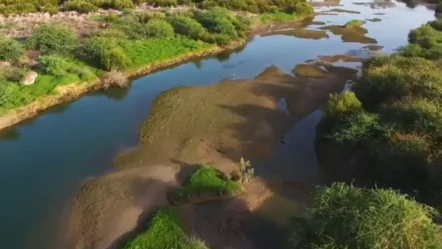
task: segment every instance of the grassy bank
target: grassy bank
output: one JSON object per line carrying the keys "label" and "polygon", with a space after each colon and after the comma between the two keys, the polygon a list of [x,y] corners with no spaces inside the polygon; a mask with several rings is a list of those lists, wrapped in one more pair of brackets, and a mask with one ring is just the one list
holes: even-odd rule
{"label": "grassy bank", "polygon": [[157,249],[161,248],[168,249],[206,249],[208,248],[203,241],[186,235],[181,227],[181,224],[179,214],[175,208],[170,207],[166,207],[155,212],[146,230],[137,236],[123,247],[123,249]]}
{"label": "grassy bank", "polygon": [[[364,64],[363,75],[352,89],[355,93],[348,93],[331,98],[325,118],[321,121],[319,139],[320,143],[342,148],[352,151],[352,163],[342,161],[345,166],[342,170],[353,172],[356,165],[356,172],[349,178],[356,178],[356,182],[366,185],[373,185],[393,187],[407,193],[412,193],[420,200],[440,208],[442,203],[441,193],[442,187],[440,180],[442,166],[441,161],[442,129],[442,74],[440,70],[442,54],[442,26],[440,21],[434,21],[410,32],[409,37],[410,44],[401,49],[398,53],[388,56],[381,56],[372,58]],[[324,158],[323,163],[325,167],[332,167],[336,164]]]}
{"label": "grassy bank", "polygon": [[[109,71],[121,71],[130,76],[139,72],[149,72],[151,68],[159,69],[161,64],[167,65],[184,61],[184,57],[193,58],[195,54],[204,54],[216,52],[243,44],[246,37],[246,33],[252,28],[251,24],[262,23],[261,17],[266,15],[265,20],[270,20],[279,16],[279,12],[254,16],[240,15],[222,8],[213,8],[206,11],[196,10],[183,13],[163,12],[156,11],[140,13],[126,12],[120,16],[111,14],[99,17],[106,23],[106,28],[97,30],[87,37],[81,37],[64,26],[47,24],[35,29],[30,37],[20,41],[5,37],[0,37],[0,61],[7,61],[0,69],[0,128],[4,128],[15,123],[21,119],[16,116],[17,111],[23,119],[31,117],[36,114],[35,108],[39,111],[46,109],[41,107],[36,107],[35,102],[47,102],[42,98],[59,99],[71,99],[63,89],[67,84],[70,92],[74,91],[73,95],[79,96],[85,90],[76,90],[72,84],[77,85],[79,89],[96,89],[103,85],[99,79]],[[38,72],[34,85],[26,86],[20,83],[26,75],[33,71]],[[299,14],[287,14],[293,18],[302,18]],[[94,85],[87,87],[83,84],[89,84]],[[33,106],[32,110],[26,106]],[[24,114],[29,111],[29,115]]]}

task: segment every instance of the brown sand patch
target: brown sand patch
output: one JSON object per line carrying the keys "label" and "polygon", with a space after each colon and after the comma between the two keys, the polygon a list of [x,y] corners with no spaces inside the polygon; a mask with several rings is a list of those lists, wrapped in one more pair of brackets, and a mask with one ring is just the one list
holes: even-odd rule
{"label": "brown sand patch", "polygon": [[320,39],[329,38],[328,34],[324,31],[322,30],[302,29],[294,29],[290,30],[287,30],[275,31],[268,34],[262,36],[281,35],[292,36],[303,39],[311,39],[316,40]]}
{"label": "brown sand patch", "polygon": [[364,36],[367,32],[368,31],[364,28],[359,26],[355,26],[350,28],[344,27],[346,26],[334,25],[330,25],[328,26],[321,27],[318,29],[326,30],[330,30],[334,35],[338,35],[341,36],[342,41],[345,42],[355,42],[363,44],[371,43],[372,44],[377,44],[377,41],[372,38]]}
{"label": "brown sand patch", "polygon": [[327,73],[327,71],[326,71],[319,66],[314,64],[299,64],[295,66],[295,67],[292,71],[292,73],[296,75],[296,76],[312,78],[320,78],[324,77]]}
{"label": "brown sand patch", "polygon": [[357,14],[361,14],[361,12],[357,11],[342,9],[338,8],[334,8],[329,10],[328,11],[328,12],[332,12],[345,13]]}

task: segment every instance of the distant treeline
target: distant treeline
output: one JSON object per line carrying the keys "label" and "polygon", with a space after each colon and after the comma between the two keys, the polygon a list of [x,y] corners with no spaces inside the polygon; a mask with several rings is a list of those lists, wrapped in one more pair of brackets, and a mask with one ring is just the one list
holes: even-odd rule
{"label": "distant treeline", "polygon": [[36,12],[47,12],[54,14],[59,11],[70,10],[74,10],[83,13],[95,11],[99,8],[109,9],[110,8],[119,10],[130,9],[134,8],[137,4],[146,3],[155,6],[166,7],[182,5],[193,5],[199,8],[205,9],[218,6],[233,10],[240,10],[254,13],[275,12],[293,12],[296,8],[299,12],[299,4],[305,3],[305,0],[215,0],[129,0],[44,0],[0,0],[0,13],[7,16],[14,14],[18,14]]}

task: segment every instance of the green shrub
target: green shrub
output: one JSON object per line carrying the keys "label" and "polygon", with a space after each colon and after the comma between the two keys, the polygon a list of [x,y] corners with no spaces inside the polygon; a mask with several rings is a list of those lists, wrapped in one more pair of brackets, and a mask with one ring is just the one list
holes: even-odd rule
{"label": "green shrub", "polygon": [[110,7],[118,10],[131,9],[135,7],[135,4],[130,0],[112,0],[111,5]]}
{"label": "green shrub", "polygon": [[429,25],[434,29],[438,31],[442,31],[442,20],[438,19],[436,20],[435,20],[431,22],[429,22]]}
{"label": "green shrub", "polygon": [[419,96],[438,99],[442,96],[441,86],[442,84],[442,74],[439,73],[438,65],[432,62],[422,58],[413,58],[411,61],[408,57],[396,56],[389,57],[375,57],[367,61],[364,66],[364,72],[361,78],[353,88],[357,96],[361,101],[364,107],[369,108],[374,108],[383,103],[387,103],[402,99],[406,96]]}
{"label": "green shrub", "polygon": [[385,140],[385,137],[388,133],[389,128],[381,125],[379,122],[379,116],[375,114],[372,114],[363,111],[351,113],[341,118],[343,119],[335,123],[326,134],[325,136],[329,139],[336,143],[351,146],[367,147],[368,145],[380,140]]}
{"label": "green shrub", "polygon": [[208,165],[201,165],[194,174],[193,173],[183,187],[169,194],[169,198],[171,202],[176,203],[181,203],[189,201],[193,198],[201,198],[222,195],[231,195],[240,189],[240,185],[239,184],[228,179],[223,173],[216,169]]}
{"label": "green shrub", "polygon": [[70,64],[68,60],[64,57],[54,54],[49,54],[51,55],[47,55],[41,56],[39,57],[40,65],[41,69],[44,73],[49,74],[56,76],[62,76],[67,75]]}
{"label": "green shrub", "polygon": [[68,27],[56,25],[48,24],[44,24],[33,30],[31,35],[28,40],[28,46],[33,49],[37,49],[44,53],[53,53],[66,54],[71,52],[76,49],[78,42],[78,38],[75,32],[72,32]]}
{"label": "green shrub", "polygon": [[289,13],[297,13],[298,15],[305,16],[312,16],[314,15],[314,11],[312,6],[310,3],[306,2],[298,2],[293,5],[289,6],[286,11]]}
{"label": "green shrub", "polygon": [[90,81],[96,78],[96,75],[87,68],[85,67],[74,66],[74,67],[69,68],[69,72],[77,75],[81,79],[79,80],[86,81]]}
{"label": "green shrub", "polygon": [[178,34],[184,35],[196,40],[200,39],[201,35],[203,34],[205,30],[204,28],[200,23],[193,19],[189,17],[183,16],[173,16],[169,18],[168,19],[169,23],[173,26],[174,32]]}
{"label": "green shrub", "polygon": [[207,30],[213,33],[224,34],[231,38],[237,38],[238,34],[234,25],[232,22],[232,18],[231,14],[224,9],[220,8],[215,8],[205,11],[196,11],[195,16],[196,20],[202,24]]}
{"label": "green shrub", "polygon": [[104,70],[108,70],[107,71],[127,68],[131,63],[129,58],[116,40],[106,37],[92,36],[94,37],[89,38],[85,46],[85,53],[93,64]]}
{"label": "green shrub", "polygon": [[330,95],[326,112],[327,115],[331,117],[339,117],[349,113],[351,113],[359,111],[363,108],[361,103],[353,92],[349,91],[348,91],[342,94],[334,94]]}
{"label": "green shrub", "polygon": [[19,59],[24,53],[24,49],[21,44],[17,41],[13,39],[6,37],[0,36],[0,61],[15,61]]}
{"label": "green shrub", "polygon": [[170,37],[174,36],[174,31],[173,27],[169,23],[164,20],[155,19],[150,21],[146,24],[146,30],[147,34],[149,37],[158,38]]}
{"label": "green shrub", "polygon": [[76,11],[79,13],[85,13],[94,12],[98,11],[98,7],[91,3],[84,0],[73,0],[66,2],[63,6],[65,10]]}
{"label": "green shrub", "polygon": [[290,241],[294,248],[337,248],[383,249],[387,248],[392,249],[416,248],[437,249],[441,246],[438,236],[440,229],[432,220],[437,214],[434,209],[416,202],[392,190],[376,189],[360,189],[340,183],[335,183],[330,187],[323,187],[318,189],[307,219],[298,221],[294,226]]}
{"label": "green shrub", "polygon": [[209,249],[202,241],[187,237],[181,226],[180,216],[176,209],[168,207],[160,209],[154,213],[152,220],[149,223],[147,230],[146,230],[130,241],[122,249],[161,249]]}

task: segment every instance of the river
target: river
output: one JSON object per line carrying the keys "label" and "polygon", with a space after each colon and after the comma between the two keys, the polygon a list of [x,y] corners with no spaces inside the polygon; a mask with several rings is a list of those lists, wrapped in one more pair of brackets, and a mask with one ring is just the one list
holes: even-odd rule
{"label": "river", "polygon": [[[271,65],[275,65],[289,72],[295,65],[322,55],[331,55],[356,52],[366,45],[356,42],[342,42],[341,37],[326,31],[329,37],[315,40],[298,38],[292,35],[279,32],[273,35],[255,36],[245,47],[234,52],[187,63],[133,80],[131,87],[127,89],[112,89],[86,95],[77,101],[50,109],[39,116],[9,129],[0,135],[0,195],[2,199],[0,211],[2,247],[18,249],[48,249],[59,229],[59,221],[66,213],[73,198],[84,181],[112,170],[112,161],[115,154],[137,144],[137,133],[140,123],[148,116],[150,104],[160,92],[182,85],[202,85],[215,83],[227,77],[251,78],[255,76]],[[379,52],[388,53],[407,43],[407,35],[409,31],[434,18],[434,12],[422,6],[411,9],[400,3],[374,1],[380,5],[359,4],[349,1],[340,1],[341,6],[322,7],[315,9],[319,12],[335,8],[358,11],[362,14],[340,12],[335,15],[319,15],[314,19],[328,24],[342,25],[353,19],[380,18],[379,22],[368,21],[364,26],[368,31],[366,36],[376,39],[378,44],[385,47]],[[300,123],[289,132],[286,142],[292,147],[291,153],[277,152],[297,158],[290,163],[301,162],[297,172],[301,172],[303,167],[317,167],[313,148],[314,128],[319,120],[321,113],[316,112]],[[275,175],[286,175],[293,171],[282,171]],[[307,169],[306,178],[314,178]],[[311,25],[308,29],[314,29],[321,26]]]}

